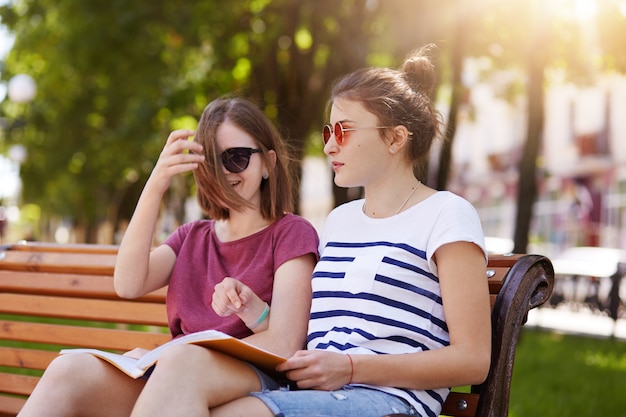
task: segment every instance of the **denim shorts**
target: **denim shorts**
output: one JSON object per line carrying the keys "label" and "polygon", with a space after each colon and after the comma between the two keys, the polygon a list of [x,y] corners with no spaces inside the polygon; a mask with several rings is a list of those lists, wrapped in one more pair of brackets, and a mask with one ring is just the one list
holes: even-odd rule
{"label": "denim shorts", "polygon": [[281,388],[281,384],[271,377],[259,369],[255,366],[247,362],[245,363],[250,366],[255,372],[260,380],[261,386],[261,390],[263,391],[276,390]]}
{"label": "denim shorts", "polygon": [[331,416],[344,417],[380,417],[388,414],[401,413],[418,416],[416,410],[402,398],[377,390],[356,386],[344,386],[343,388],[335,391],[301,390],[292,391],[280,390],[257,392],[250,394],[262,400],[276,417],[327,417]]}
{"label": "denim shorts", "polygon": [[[265,391],[268,390],[273,390],[280,389],[286,386],[287,382],[283,383],[280,383],[253,365],[247,362],[244,362],[248,365],[254,370],[258,377],[261,384],[261,390]],[[154,370],[156,365],[153,365],[148,369],[140,379],[146,380],[147,381]]]}

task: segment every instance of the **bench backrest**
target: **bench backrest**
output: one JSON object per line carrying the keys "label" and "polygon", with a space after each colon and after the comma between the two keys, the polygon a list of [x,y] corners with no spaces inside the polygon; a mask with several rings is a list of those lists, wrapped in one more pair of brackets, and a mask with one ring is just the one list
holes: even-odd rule
{"label": "bench backrest", "polygon": [[[40,375],[61,348],[86,347],[123,351],[138,347],[152,348],[169,340],[165,307],[165,288],[135,300],[119,299],[113,289],[112,277],[117,247],[110,245],[68,245],[30,243],[0,247],[0,417],[15,416],[38,381]],[[506,416],[515,349],[520,329],[525,320],[527,312],[547,300],[553,285],[553,273],[551,263],[547,258],[536,255],[512,256],[494,255],[489,258],[488,279],[492,302],[493,342],[492,364],[488,379],[482,385],[472,386],[469,393],[453,392],[444,405],[444,414],[451,416]]]}
{"label": "bench backrest", "polygon": [[32,392],[42,372],[62,347],[91,347],[121,351],[126,351],[138,346],[149,348],[155,347],[170,339],[165,309],[165,289],[155,292],[135,300],[123,300],[118,298],[113,289],[113,272],[117,248],[112,246],[94,245],[57,245],[28,243],[24,245],[14,245],[0,249],[0,416],[14,416],[21,407],[26,397]]}

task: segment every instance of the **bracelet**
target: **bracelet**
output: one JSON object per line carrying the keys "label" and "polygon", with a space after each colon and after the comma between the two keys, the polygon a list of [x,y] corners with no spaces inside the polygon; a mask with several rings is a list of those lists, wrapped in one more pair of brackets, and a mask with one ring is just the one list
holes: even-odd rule
{"label": "bracelet", "polygon": [[352,383],[354,372],[354,367],[352,358],[350,354],[345,354],[348,356],[350,363],[351,369],[350,378],[348,384],[348,385]]}
{"label": "bracelet", "polygon": [[250,325],[246,326],[251,330],[252,330],[260,325],[267,317],[269,313],[269,309],[270,309],[268,304],[266,301],[265,306],[263,311],[256,321]]}

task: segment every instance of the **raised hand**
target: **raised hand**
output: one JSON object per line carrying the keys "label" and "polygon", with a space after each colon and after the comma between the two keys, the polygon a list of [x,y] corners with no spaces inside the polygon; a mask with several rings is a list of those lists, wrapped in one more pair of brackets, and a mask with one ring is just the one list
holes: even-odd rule
{"label": "raised hand", "polygon": [[164,193],[170,185],[173,176],[196,169],[200,163],[204,161],[203,146],[196,142],[187,139],[195,133],[193,130],[184,130],[182,129],[171,132],[152,172],[149,181],[159,192]]}

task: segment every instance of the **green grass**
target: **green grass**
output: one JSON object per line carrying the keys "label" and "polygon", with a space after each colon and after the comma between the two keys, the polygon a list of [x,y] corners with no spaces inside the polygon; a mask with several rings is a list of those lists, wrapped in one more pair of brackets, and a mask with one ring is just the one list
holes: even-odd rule
{"label": "green grass", "polygon": [[509,417],[560,417],[569,416],[584,417],[617,416],[626,415],[626,341],[566,335],[543,331],[524,329],[519,341],[516,355],[511,392]]}

